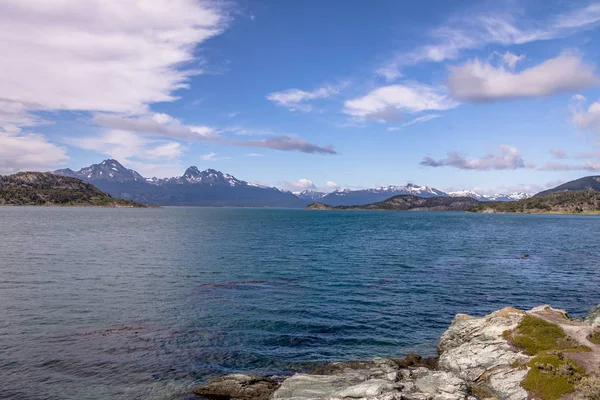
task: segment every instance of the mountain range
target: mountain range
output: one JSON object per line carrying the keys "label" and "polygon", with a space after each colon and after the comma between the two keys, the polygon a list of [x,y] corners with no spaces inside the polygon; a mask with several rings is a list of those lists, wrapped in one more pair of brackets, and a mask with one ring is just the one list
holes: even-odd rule
{"label": "mountain range", "polygon": [[259,185],[240,180],[231,175],[212,169],[201,171],[195,166],[189,167],[182,176],[169,178],[146,178],[134,170],[126,168],[116,160],[109,159],[75,171],[67,168],[51,172],[57,175],[78,178],[93,185],[115,197],[153,205],[202,206],[280,207],[302,208],[315,201],[334,206],[346,206],[376,203],[398,195],[411,195],[424,198],[443,197],[469,197],[481,201],[514,201],[532,197],[527,193],[499,194],[490,196],[472,191],[444,192],[434,188],[412,184],[401,186],[389,186],[356,190],[345,189],[327,193],[311,190],[306,190],[294,193],[276,188]]}

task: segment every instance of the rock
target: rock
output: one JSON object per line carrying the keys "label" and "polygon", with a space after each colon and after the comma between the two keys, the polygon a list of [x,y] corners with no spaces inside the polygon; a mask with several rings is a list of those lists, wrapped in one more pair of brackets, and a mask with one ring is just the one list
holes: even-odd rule
{"label": "rock", "polygon": [[439,371],[428,374],[416,380],[415,384],[419,392],[436,396],[436,399],[453,400],[459,400],[464,399],[469,387],[464,381],[453,374],[452,373]]}
{"label": "rock", "polygon": [[588,313],[585,319],[585,323],[592,326],[596,327],[600,327],[600,304],[591,309]]}
{"label": "rock", "polygon": [[450,372],[433,371],[424,367],[408,368],[401,368],[395,360],[376,357],[372,362],[336,363],[320,369],[328,374],[323,375],[297,374],[285,380],[272,396],[272,400],[330,400],[339,399],[384,400],[462,400],[468,399],[468,387],[466,382]]}
{"label": "rock", "polygon": [[530,357],[513,348],[503,336],[505,331],[514,329],[526,314],[522,311],[511,308],[505,308],[484,317],[476,318],[461,314],[457,315],[448,330],[441,337],[437,348],[440,353],[439,366],[441,370],[453,372],[459,377],[469,382],[485,380],[486,386],[500,398],[507,400],[527,400],[527,392],[518,385],[528,371],[512,367],[517,363],[522,363],[528,361]]}
{"label": "rock", "polygon": [[194,394],[211,399],[228,400],[228,399],[243,400],[268,400],[279,385],[274,381],[264,377],[254,375],[234,374],[217,378],[206,384],[198,387],[193,390]]}

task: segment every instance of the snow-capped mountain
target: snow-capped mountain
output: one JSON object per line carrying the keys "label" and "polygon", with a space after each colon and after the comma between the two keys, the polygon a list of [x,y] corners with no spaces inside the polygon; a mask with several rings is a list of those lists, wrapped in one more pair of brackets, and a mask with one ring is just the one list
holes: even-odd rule
{"label": "snow-capped mountain", "polygon": [[140,181],[146,181],[140,174],[133,170],[126,168],[117,161],[113,159],[107,159],[98,164],[94,164],[88,167],[80,169],[79,171],[74,171],[70,169],[64,169],[53,171],[54,174],[59,175],[78,178],[86,181],[97,180],[106,180],[123,182]]}
{"label": "snow-capped mountain", "polygon": [[397,195],[411,195],[428,198],[431,197],[444,197],[448,195],[440,190],[426,186],[421,186],[409,183],[403,186],[389,186],[358,190],[351,190],[347,189],[334,191],[319,199],[319,201],[332,206],[345,205],[362,205],[382,201]]}
{"label": "snow-capped mountain", "polygon": [[497,194],[491,195],[481,194],[471,190],[464,190],[458,191],[448,192],[448,196],[455,197],[470,197],[476,199],[480,201],[502,201],[506,202],[511,201],[516,201],[532,197],[532,194],[520,192],[509,194]]}
{"label": "snow-capped mountain", "polygon": [[88,182],[117,198],[132,200],[147,204],[193,206],[234,206],[257,207],[283,207],[302,208],[311,202],[299,198],[289,192],[285,192],[278,189],[249,183],[238,179],[231,175],[212,169],[201,171],[195,166],[189,167],[182,176],[162,179],[158,178],[145,178],[135,171],[127,169],[115,160],[110,159],[76,171],[66,169],[54,171],[57,175],[75,177]]}
{"label": "snow-capped mountain", "polygon": [[305,200],[316,201],[322,198],[328,194],[326,193],[308,189],[308,190],[293,192],[292,193],[301,199]]}
{"label": "snow-capped mountain", "polygon": [[249,186],[247,182],[238,180],[234,176],[217,171],[213,169],[209,169],[201,171],[195,166],[190,166],[181,177],[177,177],[161,179],[155,178],[146,179],[146,182],[154,185],[177,184],[203,184],[211,186],[224,185],[233,187],[238,186]]}

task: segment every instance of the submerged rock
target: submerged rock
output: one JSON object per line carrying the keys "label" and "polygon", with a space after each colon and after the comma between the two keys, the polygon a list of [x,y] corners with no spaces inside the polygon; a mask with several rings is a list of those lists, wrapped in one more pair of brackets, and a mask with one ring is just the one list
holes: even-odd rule
{"label": "submerged rock", "polygon": [[226,400],[232,399],[239,400],[268,400],[279,385],[275,381],[261,376],[240,374],[235,374],[217,378],[205,385],[198,387],[193,391],[196,395],[211,399]]}

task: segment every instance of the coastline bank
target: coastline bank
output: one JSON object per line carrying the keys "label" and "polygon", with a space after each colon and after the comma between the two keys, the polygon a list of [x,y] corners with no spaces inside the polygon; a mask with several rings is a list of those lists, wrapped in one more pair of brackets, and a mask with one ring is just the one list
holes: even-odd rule
{"label": "coastline bank", "polygon": [[413,354],[402,360],[377,357],[370,361],[332,363],[307,373],[299,373],[285,379],[243,374],[234,374],[221,377],[194,389],[194,394],[200,398],[227,400],[300,400],[341,399],[384,400],[474,400],[478,399],[519,400],[533,399],[546,400],[597,400],[600,393],[600,305],[593,308],[585,319],[571,319],[566,312],[544,305],[525,311],[507,307],[482,317],[458,314],[438,342],[438,358],[424,359]]}

